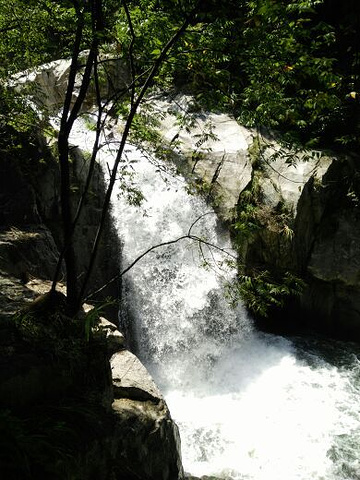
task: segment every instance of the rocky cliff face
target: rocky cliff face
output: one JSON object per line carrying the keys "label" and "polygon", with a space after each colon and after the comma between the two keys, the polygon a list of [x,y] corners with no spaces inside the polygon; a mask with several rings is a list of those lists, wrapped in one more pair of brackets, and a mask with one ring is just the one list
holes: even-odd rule
{"label": "rocky cliff face", "polygon": [[[31,166],[31,158],[25,166],[20,158],[0,158],[1,186],[0,203],[1,207],[1,241],[0,245],[1,259],[1,268],[8,273],[24,280],[34,277],[38,278],[51,279],[57,263],[58,251],[62,244],[60,204],[59,194],[60,178],[58,167],[49,150],[45,150],[42,161],[35,160]],[[95,175],[91,189],[91,198],[87,203],[79,223],[75,247],[77,255],[79,275],[86,269],[90,251],[100,217],[104,190],[104,182],[99,168]],[[103,285],[118,272],[119,263],[113,260],[120,257],[119,241],[108,216],[107,231],[102,243],[90,289],[95,289]],[[85,160],[80,153],[72,155],[73,181],[80,196],[83,182],[81,175]],[[112,285],[104,294],[119,298],[117,288]],[[75,196],[74,203],[78,200]]]}
{"label": "rocky cliff face", "polygon": [[[22,469],[27,463],[30,474],[39,478],[122,479],[174,480],[184,478],[181,463],[179,436],[163,397],[138,359],[125,349],[124,339],[113,324],[103,321],[94,323],[92,341],[86,343],[84,326],[60,315],[55,318],[35,312],[34,319],[27,318],[27,309],[22,317],[13,317],[16,312],[30,304],[35,297],[48,291],[62,242],[60,222],[58,166],[45,147],[41,160],[28,158],[29,163],[22,163],[22,159],[0,157],[0,213],[0,364],[0,407],[8,412],[0,420],[2,432],[8,428],[8,435],[14,435],[14,439],[0,437],[5,463],[0,459],[0,471],[4,478],[28,478]],[[80,234],[75,247],[80,271],[86,269],[87,257],[100,217],[104,186],[100,168],[95,175],[90,197],[79,225]],[[119,244],[109,216],[90,289],[99,287],[118,273],[120,253]],[[74,183],[80,195],[83,183],[82,173],[85,160],[80,151],[75,151],[72,162]],[[41,453],[35,441],[32,446],[28,439],[37,436],[43,438],[44,449]],[[20,452],[17,461],[7,446],[11,440]],[[118,298],[117,288],[112,286],[103,293]],[[59,426],[67,431],[68,438],[58,438]]]}
{"label": "rocky cliff face", "polygon": [[[227,115],[194,112],[191,97],[179,96],[174,99],[157,102],[156,106],[162,114],[161,129],[163,136],[173,149],[177,165],[212,202],[223,219],[236,230],[236,241],[239,247],[241,270],[246,273],[266,271],[277,277],[289,272],[303,279],[307,286],[299,299],[291,302],[283,313],[283,324],[292,325],[298,324],[338,336],[360,340],[360,314],[359,215],[358,211],[360,194],[359,169],[359,158],[339,158],[316,152],[292,151],[282,147],[274,140],[245,129]],[[278,311],[273,326],[281,323]],[[182,127],[179,117],[184,119]]]}
{"label": "rocky cliff face", "polygon": [[360,339],[360,270],[359,241],[360,227],[359,204],[360,186],[359,182],[358,159],[350,158],[334,158],[319,182],[310,180],[299,202],[299,213],[296,219],[295,230],[297,235],[295,239],[298,256],[298,263],[304,272],[308,287],[301,299],[301,305],[308,314],[315,314],[321,327],[334,334],[340,333],[351,339]]}

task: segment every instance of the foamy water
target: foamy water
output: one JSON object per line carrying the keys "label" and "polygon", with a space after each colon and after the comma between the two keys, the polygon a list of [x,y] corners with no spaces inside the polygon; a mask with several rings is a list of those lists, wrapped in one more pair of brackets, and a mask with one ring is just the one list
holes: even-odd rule
{"label": "foamy water", "polygon": [[[138,262],[124,278],[125,306],[132,321],[139,356],[147,366],[164,394],[172,415],[180,428],[184,469],[195,476],[211,475],[224,479],[286,480],[331,480],[360,478],[359,448],[360,442],[359,350],[354,346],[334,342],[325,347],[310,339],[289,339],[257,332],[243,308],[231,309],[224,296],[223,286],[234,274],[221,263],[225,257],[221,252],[189,240],[184,240],[173,245],[157,249]],[[124,267],[152,246],[185,235],[194,221],[193,233],[232,253],[229,239],[206,204],[200,198],[188,195],[184,178],[174,176],[171,168],[147,160],[133,147],[129,146],[125,160],[134,176],[131,180],[132,188],[140,188],[145,198],[142,207],[129,206],[119,188],[114,194],[114,208],[119,234],[124,242],[123,261]],[[73,139],[85,148],[92,134],[88,131],[86,141],[84,126],[80,123]],[[111,163],[114,154],[103,148],[103,161]]]}

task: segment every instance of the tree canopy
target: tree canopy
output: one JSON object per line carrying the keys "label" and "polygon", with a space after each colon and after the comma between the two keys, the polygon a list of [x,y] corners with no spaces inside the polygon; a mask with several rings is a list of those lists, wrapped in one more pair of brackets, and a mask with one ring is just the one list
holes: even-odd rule
{"label": "tree canopy", "polygon": [[[12,151],[20,145],[24,134],[38,128],[34,112],[24,96],[9,87],[8,78],[13,74],[62,57],[72,58],[58,141],[59,162],[62,175],[62,208],[64,227],[64,256],[67,267],[67,279],[75,304],[84,293],[84,288],[77,285],[74,253],[71,246],[78,213],[74,214],[70,207],[71,186],[69,182],[69,135],[91,83],[95,82],[98,103],[97,142],[99,137],[104,109],[99,97],[99,53],[105,52],[124,61],[130,72],[130,84],[113,98],[115,110],[127,119],[116,165],[120,160],[128,133],[137,127],[138,109],[144,98],[152,91],[176,89],[191,92],[200,106],[232,112],[239,121],[248,126],[276,130],[288,144],[296,143],[310,147],[349,149],[354,150],[359,147],[359,46],[360,8],[355,0],[339,7],[331,0],[256,0],[252,1],[232,0],[121,0],[0,0],[0,69],[1,109],[0,113],[1,149]],[[73,105],[71,101],[82,50],[86,52],[79,96]],[[98,142],[94,147],[92,163],[96,156]],[[104,213],[109,204],[109,195],[104,203]]]}
{"label": "tree canopy", "polygon": [[100,48],[112,51],[126,60],[132,55],[134,73],[140,77],[157,57],[170,35],[193,9],[197,9],[196,17],[163,64],[155,81],[160,88],[180,87],[191,89],[199,101],[217,109],[231,109],[242,123],[253,126],[263,126],[279,130],[293,141],[305,143],[309,145],[354,148],[358,142],[359,100],[359,42],[357,33],[359,29],[360,7],[355,0],[340,5],[330,0],[282,1],[263,0],[249,1],[235,0],[200,2],[189,0],[178,1],[134,0],[126,2],[104,1],[0,0],[0,77],[5,78],[10,74],[58,58],[71,56],[76,28],[77,12],[83,11],[84,31],[81,41],[81,49],[87,49],[91,41],[91,4],[98,4],[103,25],[98,32]]}

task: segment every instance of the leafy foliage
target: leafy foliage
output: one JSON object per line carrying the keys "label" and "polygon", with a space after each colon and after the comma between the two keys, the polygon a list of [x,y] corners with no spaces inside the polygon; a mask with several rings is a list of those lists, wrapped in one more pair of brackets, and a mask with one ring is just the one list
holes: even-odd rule
{"label": "leafy foliage", "polygon": [[305,283],[299,278],[289,272],[285,272],[280,278],[276,279],[272,277],[268,271],[263,271],[249,275],[239,275],[236,283],[229,286],[228,291],[228,295],[235,305],[240,299],[243,300],[248,309],[256,316],[267,317],[273,308],[282,308],[285,304],[289,297],[298,296],[302,293],[305,287]]}
{"label": "leafy foliage", "polygon": [[[95,59],[100,49],[126,61],[130,71],[129,86],[119,93],[112,110],[128,118],[132,139],[144,145],[151,144],[159,157],[167,157],[169,150],[161,146],[154,128],[156,122],[151,111],[133,109],[139,99],[162,90],[176,88],[189,89],[195,95],[197,104],[219,110],[231,110],[241,122],[251,126],[263,126],[281,131],[289,143],[299,142],[309,147],[339,144],[355,148],[359,141],[359,59],[356,35],[358,20],[347,7],[341,7],[339,19],[334,14],[332,2],[321,0],[295,0],[287,1],[255,0],[250,1],[220,0],[203,1],[187,0],[172,1],[144,0],[83,2],[66,0],[0,0],[0,79],[6,79],[11,74],[63,56],[78,55],[82,49],[90,49]],[[36,116],[24,99],[1,82],[0,133],[4,133],[1,144],[15,152],[22,143],[22,134],[30,132]],[[256,193],[244,192],[235,229],[242,233],[250,234],[260,228],[266,212],[257,208],[255,199],[245,197]],[[143,198],[132,181],[131,170],[120,165],[119,176],[123,181],[123,191],[133,203],[139,204]],[[185,21],[186,25],[164,56],[164,48]],[[208,139],[203,135],[197,142],[198,151],[194,152],[194,164],[202,153],[202,143]],[[64,123],[69,130],[78,112],[64,116]],[[69,227],[64,237],[66,244],[72,237],[71,213],[66,223]],[[281,212],[284,235],[291,237],[292,231]],[[65,170],[69,166],[65,144],[63,159]],[[73,74],[79,66],[74,61]],[[92,128],[98,133],[99,128],[97,123]],[[65,201],[61,211],[67,211]],[[68,255],[71,249],[67,248],[64,255]],[[81,35],[76,35],[81,25]]]}
{"label": "leafy foliage", "polygon": [[67,314],[66,297],[56,292],[50,292],[39,297],[25,309],[17,313],[14,320],[19,337],[27,344],[30,349],[34,350],[49,361],[63,364],[66,368],[77,369],[87,363],[87,355],[94,345],[104,345],[103,337],[99,328],[99,320],[103,310],[115,302],[108,298],[91,309],[85,314],[81,311],[75,319]]}
{"label": "leafy foliage", "polygon": [[[268,0],[242,1],[227,0],[223,1],[199,2],[197,19],[180,38],[154,79],[158,88],[171,88],[174,84],[192,90],[200,101],[209,107],[220,109],[232,109],[241,122],[251,125],[262,125],[278,129],[291,137],[291,141],[306,142],[309,146],[333,143],[350,147],[357,141],[358,125],[359,81],[358,77],[359,61],[356,42],[357,16],[349,7],[343,6],[336,17],[331,3],[320,0],[298,0],[273,2]],[[76,2],[45,0],[38,1],[0,0],[0,77],[6,78],[9,73],[29,68],[53,59],[71,55],[76,25]],[[103,0],[101,4],[104,27],[101,34],[101,47],[132,63],[135,85],[140,86],[142,77],[158,57],[170,34],[177,29],[185,17],[197,3],[193,1],[178,1],[135,0],[128,2],[129,17],[119,3],[112,0]],[[86,48],[91,38],[90,16],[85,12],[86,26],[82,48]]]}
{"label": "leafy foliage", "polygon": [[75,13],[72,2],[56,2],[49,0],[0,0],[0,30],[1,34],[0,49],[0,76],[4,77],[11,73],[33,67],[62,55],[67,56],[71,53],[72,39],[72,34],[75,24]]}
{"label": "leafy foliage", "polygon": [[248,26],[244,31],[244,38],[248,46],[244,58],[243,66],[247,76],[247,85],[241,95],[244,102],[244,108],[240,115],[241,119],[254,125],[266,125],[272,127],[291,128],[297,131],[300,136],[310,130],[320,131],[328,126],[341,105],[341,78],[334,68],[336,59],[326,54],[336,41],[334,28],[317,18],[315,8],[322,2],[309,0],[300,2],[269,2],[259,1],[249,2],[248,19]]}
{"label": "leafy foliage", "polygon": [[60,312],[56,311],[49,314],[44,318],[36,312],[36,314],[20,313],[17,317],[16,322],[19,333],[22,339],[33,349],[34,349],[50,361],[61,361],[74,366],[84,361],[84,355],[87,349],[84,327],[77,319],[72,319]]}
{"label": "leafy foliage", "polygon": [[[232,109],[241,122],[251,126],[264,126],[280,130],[290,142],[306,143],[308,147],[341,144],[349,146],[357,142],[359,124],[358,64],[357,41],[354,35],[357,27],[356,15],[344,9],[340,18],[335,20],[331,5],[321,0],[294,0],[290,2],[262,0],[239,2],[228,0],[224,2],[212,1],[205,7],[202,3],[197,21],[179,40],[171,55],[163,65],[156,80],[161,88],[177,85],[191,90],[202,104],[215,109]],[[165,32],[176,28],[180,10],[173,5],[142,1],[131,3],[131,13],[136,33],[134,48],[137,52],[134,59],[140,75],[159,53],[166,40]],[[128,53],[132,41],[124,17],[117,22],[118,40],[124,53]]]}
{"label": "leafy foliage", "polygon": [[256,205],[250,203],[246,203],[240,210],[237,216],[237,218],[233,225],[233,229],[242,236],[248,237],[253,233],[261,229],[261,225],[257,217],[258,209]]}

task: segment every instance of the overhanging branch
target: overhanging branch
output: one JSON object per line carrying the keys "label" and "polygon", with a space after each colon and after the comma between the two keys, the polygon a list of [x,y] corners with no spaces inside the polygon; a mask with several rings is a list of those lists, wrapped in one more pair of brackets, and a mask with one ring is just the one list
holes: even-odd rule
{"label": "overhanging branch", "polygon": [[192,234],[191,232],[193,228],[198,221],[205,216],[209,214],[213,214],[213,212],[207,212],[196,219],[192,224],[189,229],[187,234],[181,236],[175,239],[167,241],[154,245],[146,250],[137,257],[124,269],[116,275],[111,278],[108,282],[96,290],[90,293],[84,300],[85,302],[95,295],[101,292],[115,281],[120,279],[122,277],[128,272],[140,261],[151,252],[160,248],[178,243],[184,240],[190,240],[194,241],[198,243],[200,247],[204,245],[210,248],[220,252],[226,255],[236,261],[237,260],[237,256],[225,249],[196,235]]}
{"label": "overhanging branch", "polygon": [[166,59],[169,52],[186,30],[196,15],[196,7],[186,18],[181,26],[173,36],[169,40],[162,50],[159,56],[155,61],[137,97],[135,98],[126,121],[122,137],[110,178],[103,205],[101,218],[96,236],[94,241],[89,264],[82,286],[78,300],[79,306],[84,297],[87,285],[93,270],[101,237],[105,224],[107,213],[109,209],[112,192],[115,184],[118,167],[122,158],[126,143],[132,124],[133,120],[144,97],[150,87],[164,60]]}

